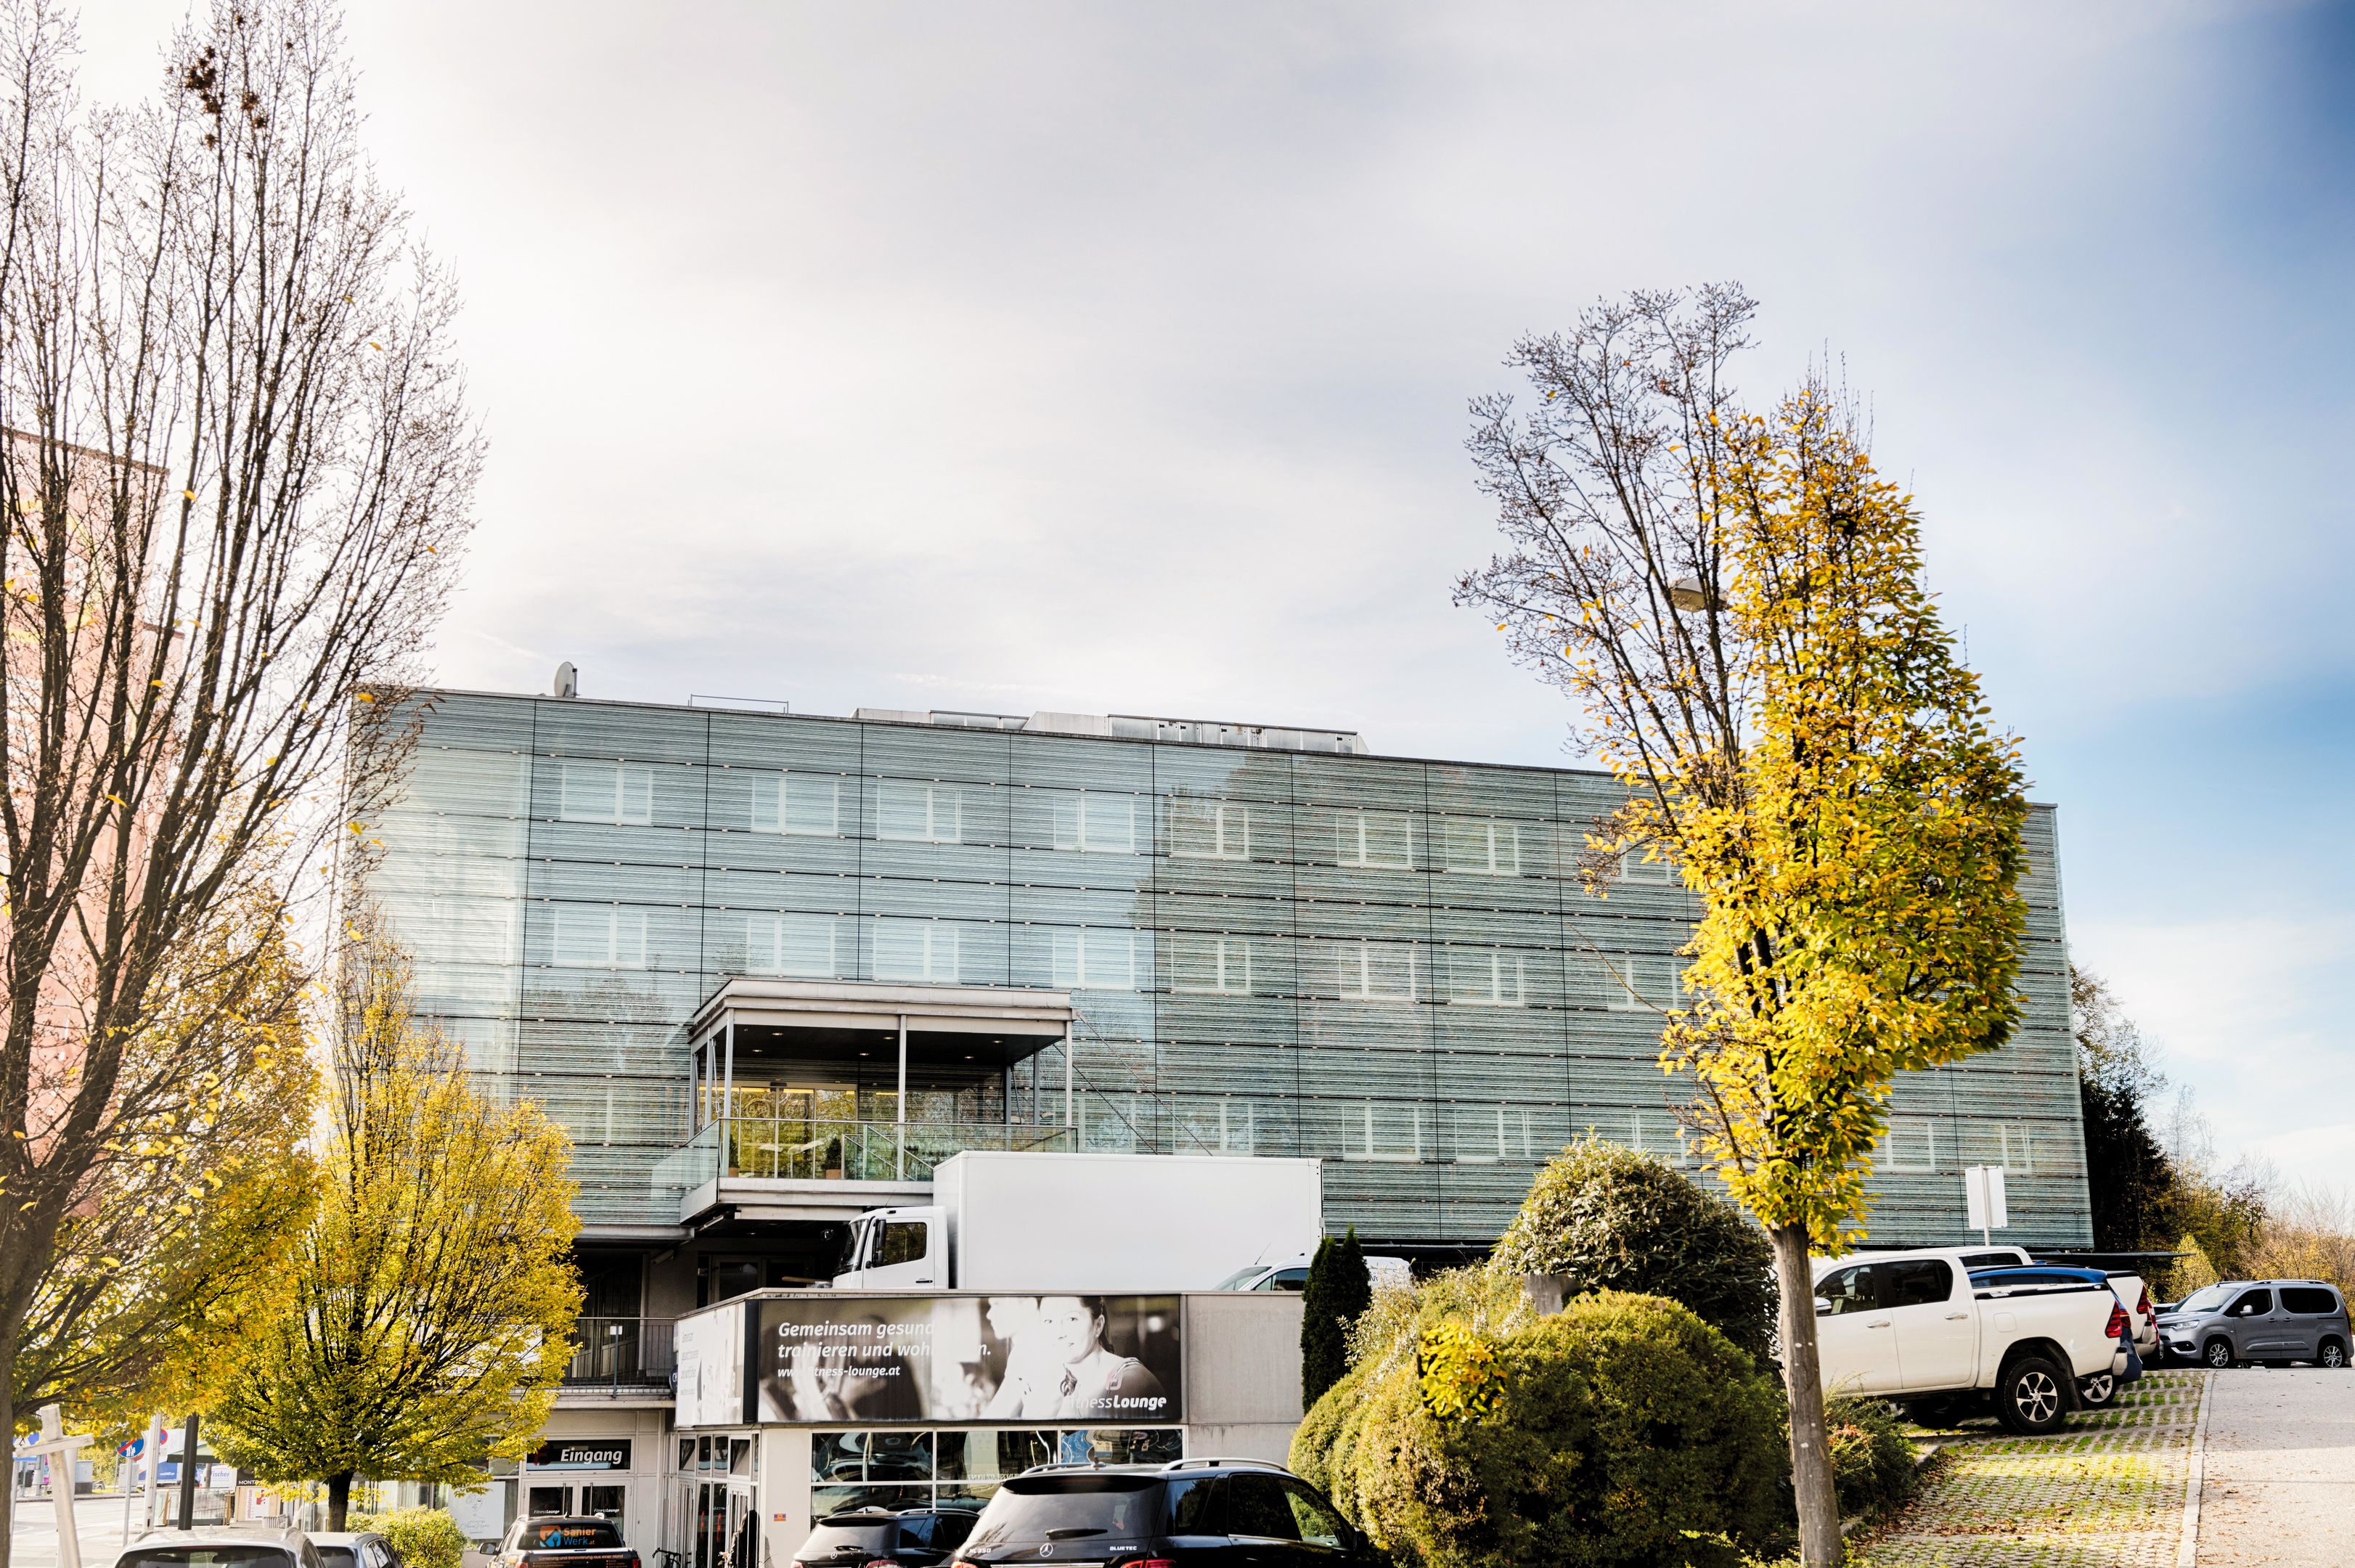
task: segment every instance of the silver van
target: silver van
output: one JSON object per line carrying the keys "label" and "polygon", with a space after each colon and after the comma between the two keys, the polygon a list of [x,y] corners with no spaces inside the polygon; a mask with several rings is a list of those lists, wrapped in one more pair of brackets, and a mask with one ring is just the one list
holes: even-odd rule
{"label": "silver van", "polygon": [[2331,1370],[2347,1367],[2351,1337],[2347,1300],[2334,1285],[2318,1280],[2224,1281],[2196,1292],[2159,1314],[2158,1324],[2168,1360],[2222,1369],[2243,1363],[2279,1364],[2306,1360]]}

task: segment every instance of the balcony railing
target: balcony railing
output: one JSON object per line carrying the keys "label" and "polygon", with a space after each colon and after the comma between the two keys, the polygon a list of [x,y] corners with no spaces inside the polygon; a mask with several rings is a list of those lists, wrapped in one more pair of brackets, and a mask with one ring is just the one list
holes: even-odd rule
{"label": "balcony railing", "polygon": [[720,1176],[772,1179],[930,1181],[936,1164],[968,1150],[1018,1151],[1063,1150],[1073,1147],[1068,1128],[1053,1124],[893,1122],[782,1118],[729,1117],[707,1125],[688,1145],[667,1157],[657,1168],[656,1180],[689,1190]]}
{"label": "balcony railing", "polygon": [[673,1320],[668,1318],[585,1317],[577,1319],[573,1332],[574,1354],[562,1377],[561,1386],[570,1389],[606,1387],[615,1391],[672,1387],[677,1368]]}

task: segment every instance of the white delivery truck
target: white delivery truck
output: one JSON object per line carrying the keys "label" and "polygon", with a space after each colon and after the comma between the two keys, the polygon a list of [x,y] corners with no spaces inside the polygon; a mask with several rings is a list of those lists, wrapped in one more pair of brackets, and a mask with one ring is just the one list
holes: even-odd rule
{"label": "white delivery truck", "polygon": [[1141,1294],[1214,1289],[1245,1265],[1312,1250],[1322,1232],[1321,1164],[1314,1158],[1071,1153],[964,1152],[942,1162],[935,1169],[932,1204],[872,1210],[854,1220],[843,1267],[832,1282],[837,1288],[1039,1291]]}

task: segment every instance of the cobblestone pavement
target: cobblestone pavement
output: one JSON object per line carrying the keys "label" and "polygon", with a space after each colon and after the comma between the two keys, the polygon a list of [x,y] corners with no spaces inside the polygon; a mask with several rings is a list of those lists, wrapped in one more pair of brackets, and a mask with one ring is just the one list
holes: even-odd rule
{"label": "cobblestone pavement", "polygon": [[1953,1444],[1943,1469],[1903,1510],[1852,1550],[1852,1561],[1868,1568],[2173,1568],[2177,1562],[2191,1442],[2204,1373],[2185,1371],[2151,1372],[2125,1391],[2113,1411],[2074,1414],[2063,1432],[2048,1438],[1973,1437]]}

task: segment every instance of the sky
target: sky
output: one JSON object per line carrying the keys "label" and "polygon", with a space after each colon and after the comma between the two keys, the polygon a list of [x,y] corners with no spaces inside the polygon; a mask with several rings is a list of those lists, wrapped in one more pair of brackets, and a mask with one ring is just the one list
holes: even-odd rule
{"label": "sky", "polygon": [[[443,685],[538,691],[570,659],[586,696],[765,698],[828,714],[860,707],[1128,712],[1358,728],[1379,752],[1530,763],[1565,763],[1563,699],[1505,661],[1494,625],[1450,604],[1450,582],[1499,542],[1463,447],[1470,397],[1510,389],[1509,346],[1621,291],[1737,279],[1764,303],[1742,388],[1764,399],[1823,359],[1872,400],[1877,459],[1921,504],[1932,581],[2059,821],[2073,955],[2106,977],[2211,1124],[2220,1155],[2270,1160],[2285,1180],[2355,1187],[2355,1040],[2339,987],[2355,964],[2355,4],[1455,5],[613,5],[355,0],[347,17],[375,160],[464,288],[460,337],[490,452],[466,581],[431,659]],[[84,91],[105,101],[151,91],[180,2],[107,0],[82,16]]]}

